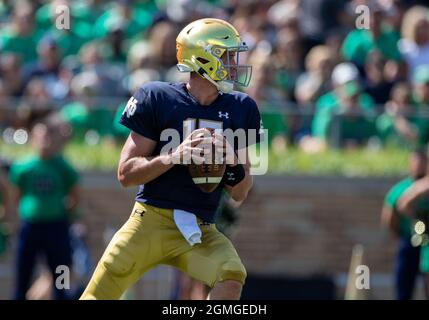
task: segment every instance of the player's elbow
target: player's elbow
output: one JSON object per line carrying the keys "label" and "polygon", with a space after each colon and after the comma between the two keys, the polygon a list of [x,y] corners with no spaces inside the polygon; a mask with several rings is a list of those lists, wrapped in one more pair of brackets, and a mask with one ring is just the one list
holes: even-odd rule
{"label": "player's elbow", "polygon": [[126,167],[123,165],[121,165],[118,170],[117,177],[117,178],[120,183],[122,187],[129,187],[133,185],[133,184],[128,173],[127,172]]}
{"label": "player's elbow", "polygon": [[409,202],[403,199],[400,199],[398,202],[397,207],[399,212],[403,214],[408,214],[408,213],[410,209]]}
{"label": "player's elbow", "polygon": [[122,175],[119,171],[117,177],[122,187],[128,187],[130,186],[130,182],[129,181],[126,177],[127,176],[123,174]]}

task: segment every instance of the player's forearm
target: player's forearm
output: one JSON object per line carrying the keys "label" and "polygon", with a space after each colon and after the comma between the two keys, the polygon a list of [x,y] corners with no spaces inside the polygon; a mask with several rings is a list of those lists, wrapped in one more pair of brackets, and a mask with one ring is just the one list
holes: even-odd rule
{"label": "player's forearm", "polygon": [[246,171],[246,175],[244,179],[234,187],[230,188],[230,195],[232,199],[238,202],[241,202],[245,200],[253,184],[253,178],[247,170]]}
{"label": "player's forearm", "polygon": [[382,210],[381,217],[381,225],[389,229],[393,234],[398,235],[399,233],[399,216],[398,212],[394,209],[384,205]]}
{"label": "player's forearm", "polygon": [[423,190],[414,186],[412,186],[398,201],[398,209],[399,213],[411,216],[413,215],[413,209],[415,204],[419,198],[423,193]]}
{"label": "player's forearm", "polygon": [[168,155],[162,155],[154,157],[135,157],[128,160],[120,164],[118,171],[118,179],[122,185],[122,186],[126,187],[143,184],[147,183],[155,179],[167,171],[175,165],[166,157],[171,157]]}

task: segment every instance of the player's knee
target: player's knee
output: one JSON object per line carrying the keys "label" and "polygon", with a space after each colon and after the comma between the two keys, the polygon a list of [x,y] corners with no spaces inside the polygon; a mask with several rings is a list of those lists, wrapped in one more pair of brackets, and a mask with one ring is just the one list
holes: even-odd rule
{"label": "player's knee", "polygon": [[116,245],[111,248],[108,252],[106,252],[102,258],[101,263],[105,270],[113,276],[116,277],[123,278],[128,276],[132,274],[135,270],[136,262],[132,253],[128,250],[124,250],[126,243],[119,241]]}
{"label": "player's knee", "polygon": [[229,261],[222,264],[218,273],[217,282],[222,282],[228,280],[233,280],[237,281],[242,284],[240,286],[244,285],[247,274],[246,270],[243,264],[239,261],[236,261],[232,260],[234,261]]}

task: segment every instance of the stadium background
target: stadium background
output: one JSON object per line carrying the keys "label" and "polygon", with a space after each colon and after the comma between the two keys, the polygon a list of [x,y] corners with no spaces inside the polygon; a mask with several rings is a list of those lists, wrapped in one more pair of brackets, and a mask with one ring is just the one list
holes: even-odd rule
{"label": "stadium background", "polygon": [[[255,177],[254,188],[245,203],[237,209],[238,221],[231,227],[230,234],[249,272],[249,278],[243,298],[344,298],[352,251],[356,244],[364,245],[364,262],[371,270],[371,289],[362,297],[376,299],[393,299],[393,263],[396,242],[379,224],[383,198],[390,187],[406,174],[409,151],[417,147],[426,147],[429,137],[427,114],[429,102],[429,10],[425,1],[382,1],[290,0],[279,1],[229,0],[195,1],[189,0],[95,1],[0,1],[0,155],[5,164],[30,154],[29,131],[34,120],[56,111],[72,127],[72,136],[65,149],[65,155],[79,170],[82,176],[81,225],[85,227],[92,263],[98,260],[108,240],[128,216],[135,190],[120,188],[115,172],[120,148],[128,132],[116,122],[131,92],[148,80],[181,81],[187,79],[175,69],[175,36],[185,24],[198,18],[211,16],[224,19],[236,26],[251,49],[247,59],[253,66],[253,80],[246,90],[258,103],[270,141],[269,174]],[[167,299],[174,296],[176,273],[167,267],[158,267],[147,274],[125,298]],[[15,237],[12,233],[7,251],[0,258],[0,300],[9,298],[12,283]],[[62,4],[69,6],[71,15],[70,30],[57,30],[55,8]],[[362,4],[369,6],[371,23],[369,31],[356,29],[356,7]],[[348,102],[356,100],[355,108],[344,109],[338,101],[340,91]],[[396,125],[401,113],[407,113],[404,126]],[[415,298],[423,298],[423,288],[419,281]],[[336,72],[335,67],[345,62],[352,63],[357,71],[348,65]],[[10,225],[16,225],[16,216],[8,218]]]}

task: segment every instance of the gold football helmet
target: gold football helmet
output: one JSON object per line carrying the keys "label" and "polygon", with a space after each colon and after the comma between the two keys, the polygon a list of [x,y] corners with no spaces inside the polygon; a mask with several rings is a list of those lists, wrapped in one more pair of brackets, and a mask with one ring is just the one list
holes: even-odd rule
{"label": "gold football helmet", "polygon": [[248,86],[251,78],[252,68],[250,65],[239,65],[239,53],[250,50],[240,37],[239,33],[232,25],[225,21],[219,19],[209,18],[205,18],[193,22],[186,26],[179,34],[176,40],[177,58],[178,62],[177,66],[180,72],[195,72],[215,85],[222,93],[227,93],[233,90],[234,84],[245,87]]}

